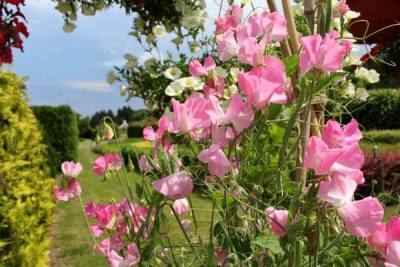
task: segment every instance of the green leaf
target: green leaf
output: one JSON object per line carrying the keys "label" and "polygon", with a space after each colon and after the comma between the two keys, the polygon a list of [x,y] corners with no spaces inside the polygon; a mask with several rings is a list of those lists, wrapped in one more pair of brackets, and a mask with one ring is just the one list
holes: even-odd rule
{"label": "green leaf", "polygon": [[267,229],[266,228],[253,242],[253,243],[261,247],[268,249],[273,253],[275,254],[282,253],[283,251],[280,245],[279,239],[278,236],[277,236]]}
{"label": "green leaf", "polygon": [[297,54],[295,55],[294,55],[283,58],[283,62],[285,66],[287,76],[291,76],[297,69],[298,64],[299,60],[299,56]]}
{"label": "green leaf", "polygon": [[282,109],[282,105],[279,105],[277,104],[272,103],[268,105],[267,121],[268,120],[275,120],[280,113],[281,113]]}
{"label": "green leaf", "polygon": [[324,89],[331,83],[337,79],[342,77],[346,75],[347,74],[343,73],[337,72],[339,73],[332,73],[328,75],[324,76],[320,79],[319,79],[314,88],[314,94],[316,94],[320,91]]}
{"label": "green leaf", "polygon": [[325,27],[326,17],[326,13],[325,8],[322,4],[320,7],[321,8],[321,12],[319,24],[320,28],[320,35],[323,36],[325,35],[326,31]]}

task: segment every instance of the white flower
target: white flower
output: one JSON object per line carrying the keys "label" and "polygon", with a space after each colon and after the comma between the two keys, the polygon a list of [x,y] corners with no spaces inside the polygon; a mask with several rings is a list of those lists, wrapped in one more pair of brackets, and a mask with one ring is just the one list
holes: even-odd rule
{"label": "white flower", "polygon": [[358,55],[359,50],[360,50],[357,46],[353,45],[352,46],[351,50],[349,54],[344,60],[343,64],[344,66],[359,65],[362,63],[359,56]]}
{"label": "white flower", "polygon": [[360,88],[362,87],[358,88],[357,87],[355,94],[356,92],[356,97],[360,99],[362,101],[366,101],[369,96],[368,91],[364,88]]}
{"label": "white flower", "polygon": [[127,61],[123,68],[126,69],[132,69],[136,67],[137,67],[138,63],[138,59],[136,57],[129,53],[126,53],[124,56],[124,57]]}
{"label": "white flower", "polygon": [[70,4],[65,2],[59,2],[55,8],[56,9],[62,13],[67,13],[72,11]]}
{"label": "white flower", "polygon": [[204,84],[199,77],[189,76],[191,77],[185,77],[177,80],[176,82],[180,83],[184,88],[191,88],[196,91],[199,91],[203,89],[204,85]]}
{"label": "white flower", "polygon": [[355,71],[355,75],[358,79],[367,81],[369,83],[375,83],[379,82],[379,78],[380,76],[378,72],[375,72],[377,71],[373,69],[369,70],[363,67],[361,67]]}
{"label": "white flower", "polygon": [[182,84],[176,81],[175,81],[171,83],[170,84],[165,90],[166,95],[171,96],[175,96],[179,95],[184,91],[185,87],[182,86]]}
{"label": "white flower", "polygon": [[75,30],[76,26],[73,22],[66,22],[63,27],[63,30],[68,33],[73,32]]}
{"label": "white flower", "polygon": [[144,64],[147,68],[156,64],[156,59],[154,58],[151,58],[147,59],[144,63]]}
{"label": "white flower", "polygon": [[358,18],[361,14],[360,12],[357,12],[350,10],[349,11],[345,13],[343,17],[344,17],[345,23],[349,23],[352,19]]}
{"label": "white flower", "polygon": [[230,69],[230,72],[229,72],[234,82],[237,82],[238,80],[238,76],[240,72],[240,70],[241,69],[237,68],[234,67]]}
{"label": "white flower", "polygon": [[124,56],[124,58],[128,61],[137,61],[137,58],[133,55],[129,53],[126,53]]}
{"label": "white flower", "polygon": [[183,37],[179,35],[177,37],[170,41],[176,45],[179,45],[183,43]]}
{"label": "white flower", "polygon": [[290,3],[294,14],[303,14],[304,12],[304,7],[302,3],[297,3],[293,1],[289,1],[292,3]]}
{"label": "white flower", "polygon": [[238,87],[234,84],[231,85],[227,88],[224,90],[224,98],[226,99],[230,99],[232,95],[238,92]]}
{"label": "white flower", "polygon": [[242,0],[241,6],[243,7],[251,3],[253,1],[251,0]]}
{"label": "white flower", "polygon": [[152,28],[152,32],[158,39],[158,37],[162,37],[166,35],[167,35],[167,33],[164,27],[160,25],[157,25]]}
{"label": "white flower", "polygon": [[216,76],[221,77],[225,79],[228,75],[227,71],[221,67],[219,66],[218,66],[214,68],[213,71]]}
{"label": "white flower", "polygon": [[193,43],[189,44],[190,51],[191,53],[195,53],[201,50],[201,47],[196,43]]}
{"label": "white flower", "polygon": [[380,78],[380,75],[376,70],[372,69],[370,71],[369,69],[368,82],[371,83],[375,83],[379,82]]}
{"label": "white flower", "polygon": [[174,80],[179,79],[182,73],[180,69],[176,67],[172,67],[168,68],[165,72],[164,70],[164,76],[169,79],[172,80]]}
{"label": "white flower", "polygon": [[107,83],[111,85],[114,84],[118,77],[117,77],[113,71],[109,71],[107,75]]}
{"label": "white flower", "polygon": [[120,94],[121,96],[125,96],[127,92],[128,88],[126,85],[122,84],[120,87]]}
{"label": "white flower", "polygon": [[196,9],[194,10],[190,7],[186,7],[184,11],[184,15],[181,21],[182,26],[186,28],[186,29],[190,29],[198,27],[203,25],[205,20],[208,18],[207,14],[204,10],[200,10]]}
{"label": "white flower", "polygon": [[175,9],[179,12],[183,12],[185,9],[185,1],[183,0],[177,0],[175,3]]}
{"label": "white flower", "polygon": [[356,93],[354,84],[350,82],[346,88],[344,92],[344,96],[352,98],[354,98]]}

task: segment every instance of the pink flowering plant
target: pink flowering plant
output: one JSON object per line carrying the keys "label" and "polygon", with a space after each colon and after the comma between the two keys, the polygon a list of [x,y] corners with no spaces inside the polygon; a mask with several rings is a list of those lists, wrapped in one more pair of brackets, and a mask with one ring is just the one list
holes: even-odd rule
{"label": "pink flowering plant", "polygon": [[[342,37],[346,26],[344,18],[349,9],[344,0],[318,4],[319,16],[312,19],[308,31],[312,34],[298,38],[289,6],[284,3],[285,17],[274,10],[273,6],[244,15],[242,7],[232,4],[224,14],[215,21],[215,50],[202,59],[193,59],[188,64],[189,78],[201,85],[188,88],[185,97],[171,99],[170,109],[166,109],[156,128],[149,126],[144,129],[143,138],[153,143],[151,153],[123,160],[121,153],[101,155],[93,164],[93,171],[99,176],[118,180],[126,197],[118,202],[102,203],[87,203],[83,210],[94,242],[93,249],[108,260],[111,266],[179,266],[188,264],[202,266],[400,266],[400,218],[394,216],[385,224],[383,206],[376,197],[356,198],[356,188],[364,182],[362,167],[365,156],[359,145],[362,135],[356,119],[344,125],[333,119],[326,120],[324,116],[326,102],[334,100],[331,96],[349,74],[343,69],[343,63],[350,54],[352,43]],[[82,191],[76,179],[81,169],[79,164],[66,162],[62,167],[67,183],[66,187],[56,189],[55,196],[60,200],[67,201],[80,196]],[[191,195],[201,193],[210,204],[209,216],[200,218],[198,212],[205,207],[194,205]],[[137,160],[142,180],[132,185],[127,168],[132,160]],[[103,140],[113,139],[115,129],[104,126]],[[175,240],[172,236],[171,227],[175,223],[182,238]],[[342,29],[335,29],[331,22],[336,18],[342,18]],[[207,232],[201,231],[199,223],[208,225]],[[115,136],[119,148],[119,139]]]}

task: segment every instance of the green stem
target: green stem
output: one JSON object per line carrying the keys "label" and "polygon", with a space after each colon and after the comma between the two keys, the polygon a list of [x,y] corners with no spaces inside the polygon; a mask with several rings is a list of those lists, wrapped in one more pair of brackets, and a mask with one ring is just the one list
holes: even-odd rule
{"label": "green stem", "polygon": [[85,211],[82,199],[80,195],[79,196],[79,200],[82,211],[85,218],[88,229],[92,239],[94,245],[97,244],[96,240],[90,228],[90,225],[89,220],[85,212]]}

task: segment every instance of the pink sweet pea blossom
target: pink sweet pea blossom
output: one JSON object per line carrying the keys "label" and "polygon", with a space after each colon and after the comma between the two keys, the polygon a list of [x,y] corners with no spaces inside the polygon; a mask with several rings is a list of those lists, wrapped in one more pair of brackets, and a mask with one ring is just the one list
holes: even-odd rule
{"label": "pink sweet pea blossom", "polygon": [[376,231],[371,235],[367,238],[367,244],[372,247],[381,252],[385,252],[386,249],[390,242],[395,241],[400,241],[400,218],[399,216],[395,216],[390,218],[388,222],[386,224],[382,223],[378,229],[377,231]]}
{"label": "pink sweet pea blossom", "polygon": [[122,166],[122,162],[120,158],[117,154],[113,153],[109,153],[96,159],[93,165],[93,170],[96,174],[100,176],[104,176],[105,175],[107,171],[116,171],[120,170]]}
{"label": "pink sweet pea blossom", "polygon": [[109,255],[108,259],[111,267],[127,267],[132,266],[140,261],[140,253],[136,243],[131,243],[127,248],[127,252],[125,258],[124,258],[118,254],[115,250],[112,250]]}
{"label": "pink sweet pea blossom", "polygon": [[346,4],[346,0],[340,0],[338,1],[336,0],[333,2],[337,2],[333,5],[333,16],[337,18],[341,17],[343,15],[349,11],[350,11],[350,9],[348,5]]}
{"label": "pink sweet pea blossom", "polygon": [[211,175],[215,175],[221,179],[223,179],[226,173],[230,171],[232,166],[230,161],[227,158],[224,153],[217,144],[213,144],[207,149],[202,150],[198,155],[197,158],[202,162],[208,164],[208,170]]}
{"label": "pink sweet pea blossom", "polygon": [[275,41],[280,42],[286,38],[287,34],[287,23],[285,17],[280,14],[277,12],[268,13],[267,11],[263,11],[265,12],[261,13],[260,18],[261,25],[266,35],[270,37],[271,39]]}
{"label": "pink sweet pea blossom", "polygon": [[351,173],[347,174],[342,174],[338,172],[335,172],[329,177],[320,183],[318,192],[317,196],[321,199],[335,206],[339,207],[344,205],[352,201],[353,196],[358,184],[363,180],[363,172],[355,170]]}
{"label": "pink sweet pea blossom", "polygon": [[332,31],[325,35],[324,39],[319,35],[313,35],[300,38],[300,41],[303,47],[303,50],[300,55],[300,74],[304,75],[313,68],[327,72],[337,72],[341,68],[341,64],[346,54],[350,51],[351,45],[345,40],[342,45],[336,38],[340,36],[336,31]]}
{"label": "pink sweet pea blossom", "polygon": [[152,142],[155,149],[157,150],[161,143],[161,141],[165,132],[170,130],[170,123],[167,117],[163,115],[158,122],[158,128],[156,132],[152,127],[153,126],[146,126],[143,130],[143,137],[144,139]]}
{"label": "pink sweet pea blossom", "polygon": [[198,77],[203,76],[207,76],[209,71],[210,71],[216,67],[215,61],[214,60],[212,56],[210,56],[205,59],[204,66],[201,64],[199,60],[192,60],[189,65],[189,73],[193,76]]}
{"label": "pink sweet pea blossom", "polygon": [[221,266],[221,267],[225,266],[229,264],[229,257],[227,256],[222,248],[223,247],[214,247],[214,251],[217,257],[217,266]]}
{"label": "pink sweet pea blossom", "polygon": [[140,171],[143,172],[145,172],[152,169],[151,165],[150,165],[146,155],[141,155],[139,159],[139,163],[138,163]]}
{"label": "pink sweet pea blossom", "polygon": [[215,34],[223,33],[230,29],[235,29],[238,24],[240,24],[242,15],[242,9],[237,5],[231,5],[226,12],[224,17],[217,18],[215,22],[216,26]]}
{"label": "pink sweet pea blossom", "polygon": [[82,190],[79,183],[78,182],[75,178],[73,178],[68,181],[67,189],[60,188],[60,187],[55,189],[54,194],[55,198],[61,201],[67,201],[76,197],[79,197],[81,194]]}
{"label": "pink sweet pea blossom", "polygon": [[368,197],[361,200],[351,202],[342,207],[338,209],[340,215],[344,221],[346,230],[349,233],[354,236],[363,237],[367,237],[374,233],[375,231],[379,229],[383,219],[384,210],[382,206],[376,198]]}
{"label": "pink sweet pea blossom", "polygon": [[396,267],[400,266],[400,241],[393,241],[389,243],[386,253],[386,256],[385,267]]}
{"label": "pink sweet pea blossom", "polygon": [[327,144],[325,144],[319,137],[312,136],[309,140],[309,142],[306,148],[304,158],[304,165],[309,169],[314,170],[316,174],[326,174],[330,169],[336,160],[338,159],[342,152],[340,149],[330,149]]}
{"label": "pink sweet pea blossom", "polygon": [[233,94],[224,118],[225,123],[232,123],[236,134],[238,134],[249,127],[254,119],[254,114],[252,109],[250,105],[246,102],[244,102],[239,94]]}
{"label": "pink sweet pea blossom", "polygon": [[353,144],[340,149],[342,151],[340,155],[332,166],[331,170],[333,171],[337,171],[343,173],[350,173],[354,171],[355,170],[360,170],[362,167],[365,159],[364,154],[360,147],[358,143]]}
{"label": "pink sweet pea blossom", "polygon": [[218,58],[222,61],[226,61],[237,55],[239,48],[239,47],[234,36],[234,32],[230,29],[223,33],[223,34],[219,35],[216,37],[216,41],[218,46],[217,51],[218,49]]}
{"label": "pink sweet pea blossom", "polygon": [[181,221],[181,224],[184,230],[187,231],[189,228],[191,224],[191,220],[187,219],[185,219]]}
{"label": "pink sweet pea blossom", "polygon": [[194,93],[186,99],[185,103],[180,103],[174,99],[172,99],[173,113],[173,123],[174,131],[178,133],[191,133],[195,132],[198,128],[206,128],[210,126],[211,122],[206,112],[205,111],[207,107],[208,103],[204,97],[204,96],[198,93]]}
{"label": "pink sweet pea blossom", "polygon": [[76,163],[72,161],[66,161],[61,164],[61,169],[64,176],[71,178],[75,178],[79,175],[83,168],[82,167],[81,163]]}
{"label": "pink sweet pea blossom", "polygon": [[89,226],[90,230],[95,237],[98,237],[102,235],[103,231],[104,230],[100,229],[102,228],[96,225],[91,225]]}
{"label": "pink sweet pea blossom", "polygon": [[336,147],[342,147],[354,144],[359,142],[362,138],[362,134],[359,128],[357,121],[353,118],[350,123],[349,123],[342,128],[339,123],[335,121],[329,120],[326,124],[321,136],[322,140],[331,148]]}
{"label": "pink sweet pea blossom", "polygon": [[184,198],[192,192],[193,188],[193,179],[184,171],[174,173],[168,176],[154,182],[152,184],[155,190],[162,194],[166,197],[171,200],[175,200]]}
{"label": "pink sweet pea blossom", "polygon": [[[176,214],[176,215],[180,216],[186,214],[189,210],[189,203],[187,199],[185,198],[181,198],[183,199],[178,199],[174,201],[173,208]],[[173,214],[175,214],[172,211],[170,212]]]}
{"label": "pink sweet pea blossom", "polygon": [[286,234],[285,229],[287,227],[288,219],[288,211],[286,210],[277,210],[272,207],[268,207],[264,212],[265,214],[268,218],[268,222],[270,230],[277,235],[282,237]]}

